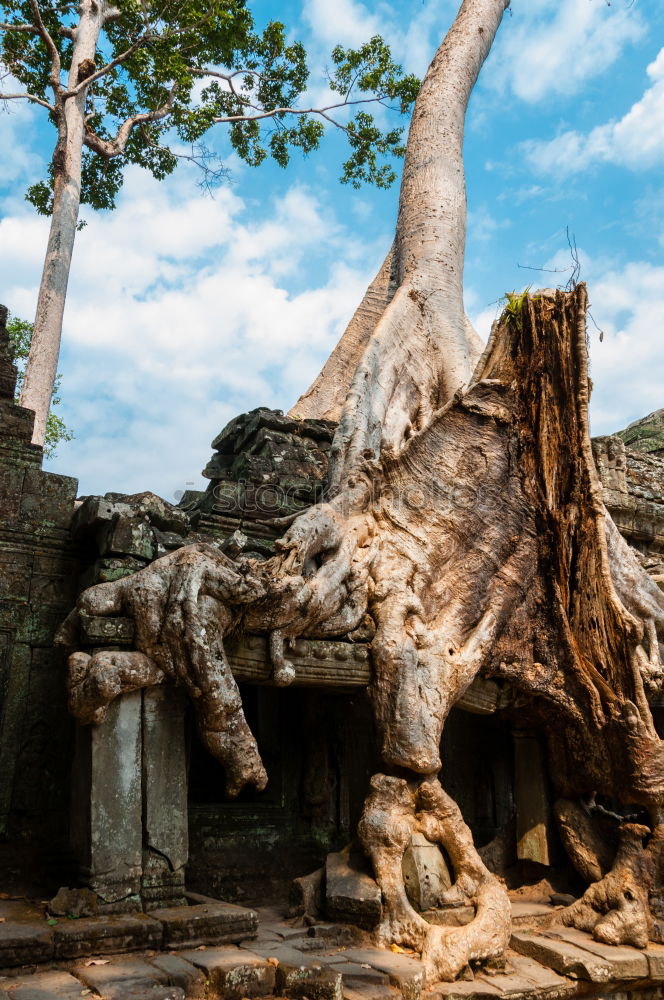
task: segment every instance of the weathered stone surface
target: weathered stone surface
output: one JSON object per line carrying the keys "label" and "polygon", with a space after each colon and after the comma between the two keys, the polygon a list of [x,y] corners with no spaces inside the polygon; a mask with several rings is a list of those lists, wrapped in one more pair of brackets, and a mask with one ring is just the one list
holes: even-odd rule
{"label": "weathered stone surface", "polygon": [[444,1000],[457,997],[467,1000],[490,1000],[497,997],[503,996],[502,992],[485,979],[477,978],[472,981],[458,981],[451,983],[440,983],[428,990],[426,996],[432,1000]]}
{"label": "weathered stone surface", "polygon": [[450,873],[442,853],[437,845],[432,843],[422,834],[415,832],[403,856],[402,867],[406,892],[415,909],[421,911],[437,908],[441,902],[441,896],[451,885]]}
{"label": "weathered stone surface", "polygon": [[41,923],[28,923],[10,922],[0,923],[0,967],[15,967],[30,963],[46,962],[54,956],[54,936],[51,929],[42,918]]}
{"label": "weathered stone surface", "polygon": [[117,698],[110,704],[105,721],[99,725],[78,727],[73,776],[72,843],[80,864],[82,878],[99,897],[100,905],[121,903],[124,910],[129,908],[128,898],[133,896],[138,910],[143,847],[142,824],[142,691],[136,691]]}
{"label": "weathered stone surface", "polygon": [[186,703],[183,695],[171,685],[164,685],[143,690],[142,715],[143,867],[141,882],[141,895],[146,909],[180,906],[185,905],[184,888],[184,869],[188,859],[188,828],[187,767],[185,737],[185,717]]}
{"label": "weathered stone surface", "polygon": [[611,963],[605,958],[593,955],[588,951],[565,941],[519,931],[512,934],[510,944],[512,949],[545,965],[564,976],[599,983],[607,983],[611,981],[612,975]]}
{"label": "weathered stone surface", "polygon": [[197,1000],[205,996],[206,977],[201,970],[180,955],[168,954],[161,954],[150,958],[150,964],[154,966],[167,977],[168,984],[178,987],[183,990],[188,1000]]}
{"label": "weathered stone surface", "polygon": [[160,921],[163,926],[165,947],[219,943],[239,943],[255,934],[258,926],[258,918],[255,911],[234,904],[219,902],[208,902],[184,907],[157,909],[151,911],[151,916]]}
{"label": "weathered stone surface", "polygon": [[0,984],[10,990],[8,995],[19,1000],[46,1000],[47,996],[49,1000],[81,1000],[86,985],[65,971],[57,970],[50,970],[45,972],[38,972],[29,976],[22,976],[10,981],[10,986],[7,982]]}
{"label": "weathered stone surface", "polygon": [[306,998],[306,1000],[342,1000],[343,994],[343,982],[341,973],[331,967],[301,966],[291,966],[285,963],[280,963],[277,969],[277,990],[281,995],[294,998]]}
{"label": "weathered stone surface", "polygon": [[376,882],[366,870],[366,861],[361,855],[353,853],[347,850],[327,855],[325,870],[325,906],[328,917],[332,920],[353,923],[369,929],[377,925],[381,915],[381,892]]}
{"label": "weathered stone surface", "polygon": [[344,1000],[399,1000],[401,995],[397,989],[388,985],[379,985],[364,983],[357,983],[353,981],[352,983],[343,982],[343,994]]}
{"label": "weathered stone surface", "polygon": [[56,895],[48,904],[48,912],[55,916],[71,916],[75,918],[93,916],[97,916],[98,906],[97,895],[90,890],[83,888],[73,888],[61,887]]}
{"label": "weathered stone surface", "polygon": [[325,869],[321,868],[307,875],[296,878],[292,881],[289,897],[289,916],[319,915],[322,911],[324,898],[324,887]]}
{"label": "weathered stone surface", "polygon": [[204,971],[208,978],[212,989],[220,992],[226,1000],[240,1000],[245,997],[263,996],[272,992],[275,985],[275,966],[259,955],[234,947],[208,948],[202,951],[185,951],[182,957]]}
{"label": "weathered stone surface", "polygon": [[664,946],[650,942],[647,947],[644,953],[648,961],[649,973],[650,978],[656,980],[664,980]]}
{"label": "weathered stone surface", "polygon": [[547,938],[557,938],[575,945],[609,963],[611,970],[611,981],[646,979],[650,972],[646,953],[637,949],[625,946],[614,946],[595,941],[590,935],[573,928],[556,928],[544,933]]}
{"label": "weathered stone surface", "polygon": [[83,963],[76,966],[74,972],[79,980],[96,991],[107,1000],[124,1000],[134,993],[150,990],[157,986],[168,985],[168,975],[157,967],[141,959],[116,958],[105,964],[93,964]]}
{"label": "weathered stone surface", "polygon": [[374,949],[350,948],[345,953],[346,960],[361,964],[367,964],[376,969],[387,974],[392,985],[399,989],[405,1000],[418,1000],[422,989],[424,978],[424,967],[420,961],[382,949]]}
{"label": "weathered stone surface", "polygon": [[624,442],[627,447],[642,452],[664,457],[664,409],[660,409],[628,425],[628,427],[616,433]]}
{"label": "weathered stone surface", "polygon": [[562,995],[578,990],[578,984],[574,981],[556,974],[548,967],[530,958],[512,951],[507,951],[506,957],[509,964],[515,971],[519,975],[533,983],[535,989]]}
{"label": "weathered stone surface", "polygon": [[63,920],[58,922],[53,929],[55,945],[55,957],[59,959],[77,958],[85,955],[153,949],[159,950],[162,945],[163,932],[161,923],[147,915],[138,913],[125,915],[113,914],[102,917],[80,919],[75,921]]}

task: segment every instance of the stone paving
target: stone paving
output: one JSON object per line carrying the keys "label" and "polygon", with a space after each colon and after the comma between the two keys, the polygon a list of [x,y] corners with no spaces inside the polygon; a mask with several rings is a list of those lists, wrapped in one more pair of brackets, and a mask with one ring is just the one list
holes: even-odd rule
{"label": "stone paving", "polygon": [[[195,939],[176,948],[162,940],[163,951],[145,947],[138,953],[110,954],[107,945],[118,942],[118,917],[96,918],[114,928],[111,934],[89,938],[90,944],[103,947],[70,960],[51,955],[50,964],[8,969],[0,977],[0,1000],[71,1000],[82,997],[107,1000],[250,1000],[254,998],[281,997],[304,1000],[536,1000],[647,992],[650,999],[664,992],[664,946],[650,944],[646,950],[602,945],[586,934],[555,923],[556,909],[549,905],[514,902],[513,907],[513,933],[504,966],[425,990],[423,966],[416,956],[373,947],[368,935],[350,926],[321,923],[303,928],[281,918],[275,910],[257,909],[259,923],[250,936],[231,944],[194,944]],[[26,963],[44,960],[43,937],[27,935],[44,929],[34,925],[34,907],[0,901],[5,916],[0,928],[6,940],[15,940]],[[451,914],[449,922],[464,922],[467,915]],[[89,921],[69,921],[79,927]],[[79,943],[87,936],[79,930]]]}

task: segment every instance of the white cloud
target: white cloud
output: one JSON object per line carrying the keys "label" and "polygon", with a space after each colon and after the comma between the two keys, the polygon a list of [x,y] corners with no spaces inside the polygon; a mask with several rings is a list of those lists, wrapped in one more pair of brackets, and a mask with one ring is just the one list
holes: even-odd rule
{"label": "white cloud", "polygon": [[620,268],[596,270],[591,266],[589,286],[591,305],[590,309],[595,321],[604,334],[602,343],[593,323],[588,324],[591,349],[591,375],[594,385],[591,412],[593,434],[607,434],[623,428],[633,421],[663,406],[664,356],[662,349],[662,318],[664,314],[664,267],[642,262],[631,262]]}
{"label": "white cloud", "polygon": [[621,119],[597,126],[586,134],[573,130],[566,131],[550,141],[529,141],[521,147],[530,165],[539,172],[567,176],[584,170],[594,163],[611,163],[634,170],[645,169],[659,164],[664,153],[664,47],[654,61],[646,69],[652,84]]}
{"label": "white cloud", "polygon": [[[258,405],[288,407],[313,378],[360,299],[381,252],[355,243],[325,205],[307,190],[296,186],[257,213],[230,189],[220,189],[213,200],[196,192],[179,176],[158,184],[135,168],[130,168],[117,210],[111,214],[93,216],[77,238],[66,311],[61,362],[63,409],[77,436],[50,465],[55,471],[80,476],[82,492],[153,490],[169,498],[188,483],[203,486],[199,473],[210,456],[209,441],[233,415]],[[0,297],[18,316],[32,316],[46,236],[45,221],[23,211],[0,222]],[[310,288],[300,275],[297,294],[287,292],[282,276],[295,274],[311,256],[321,263]],[[349,263],[329,266],[328,249]],[[361,267],[351,263],[361,254]]]}
{"label": "white cloud", "polygon": [[510,90],[522,100],[533,103],[561,94],[574,95],[589,80],[605,72],[616,60],[627,45],[639,39],[645,31],[641,16],[634,6],[608,5],[600,0],[513,0],[512,15],[505,17],[484,79],[491,89]]}
{"label": "white cloud", "polygon": [[303,12],[304,19],[309,25],[316,38],[328,45],[340,44],[352,46],[357,46],[377,34],[385,34],[385,25],[380,17],[370,12],[364,4],[355,0],[335,0],[334,4],[326,0],[306,0]]}

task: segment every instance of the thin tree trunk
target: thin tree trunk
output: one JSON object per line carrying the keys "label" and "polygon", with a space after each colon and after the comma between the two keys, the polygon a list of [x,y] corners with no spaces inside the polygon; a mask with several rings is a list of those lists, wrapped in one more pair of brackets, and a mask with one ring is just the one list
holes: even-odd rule
{"label": "thin tree trunk", "polygon": [[[53,159],[54,177],[53,208],[47,250],[38,296],[32,340],[20,400],[21,405],[36,412],[32,442],[44,446],[48,415],[57,372],[64,310],[80,204],[82,151],[85,127],[85,108],[87,88],[83,88],[76,96],[65,100],[56,98],[60,118],[58,139]],[[76,29],[67,89],[74,89],[81,80],[81,74],[90,75],[93,71],[97,42],[105,18],[106,4],[95,0],[82,0],[80,21]]]}

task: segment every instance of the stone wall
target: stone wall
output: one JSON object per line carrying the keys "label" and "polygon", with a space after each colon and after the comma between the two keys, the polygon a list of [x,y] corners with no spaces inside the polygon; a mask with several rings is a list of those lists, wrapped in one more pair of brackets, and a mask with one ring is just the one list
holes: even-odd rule
{"label": "stone wall", "polygon": [[39,842],[58,855],[67,840],[69,772],[73,729],[66,710],[63,656],[52,647],[54,632],[74,601],[78,574],[78,554],[69,537],[69,524],[73,513],[77,480],[41,471],[42,450],[31,443],[33,413],[14,404],[16,371],[11,362],[6,326],[7,310],[0,306],[0,837],[30,845]]}

